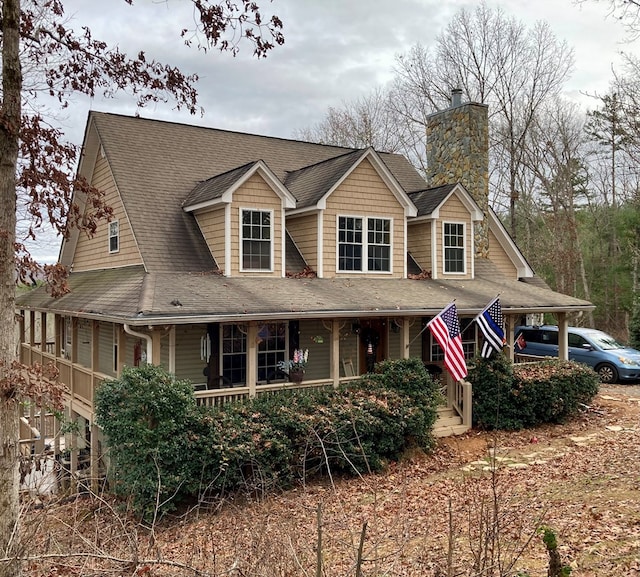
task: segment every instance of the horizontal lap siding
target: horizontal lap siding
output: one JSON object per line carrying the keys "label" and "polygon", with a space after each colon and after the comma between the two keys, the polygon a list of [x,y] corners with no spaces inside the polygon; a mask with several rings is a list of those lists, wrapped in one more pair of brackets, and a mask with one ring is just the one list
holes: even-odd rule
{"label": "horizontal lap siding", "polygon": [[190,381],[195,384],[206,382],[206,378],[203,373],[207,361],[201,359],[201,338],[205,336],[207,332],[206,325],[176,326],[175,347],[175,374],[178,379],[185,379]]}
{"label": "horizontal lap siding", "polygon": [[142,264],[142,259],[137,247],[132,231],[121,200],[116,188],[106,159],[100,157],[96,164],[91,184],[95,187],[105,192],[105,203],[113,209],[113,220],[119,220],[119,252],[109,254],[109,241],[108,237],[109,223],[105,220],[99,220],[95,235],[90,238],[84,233],[80,232],[73,260],[73,272],[103,268],[110,268],[138,264]]}
{"label": "horizontal lap siding", "polygon": [[327,208],[324,213],[324,242],[323,246],[324,276],[329,277],[341,276],[354,273],[336,273],[336,231],[338,215],[388,218],[392,218],[392,274],[367,273],[368,276],[373,275],[385,278],[402,278],[404,274],[405,251],[404,240],[405,215],[404,209],[367,159],[355,168],[349,176],[331,195],[327,200]]}
{"label": "horizontal lap siding", "polygon": [[424,221],[408,226],[407,230],[408,250],[423,270],[432,271],[431,244],[431,221]]}
{"label": "horizontal lap siding", "polygon": [[[238,275],[263,276],[282,276],[282,236],[281,232],[282,220],[282,201],[271,188],[257,173],[251,177],[247,182],[234,193],[231,209],[231,273],[234,277]],[[240,228],[240,210],[242,209],[273,210],[273,245],[274,249],[273,272],[240,272],[240,243],[241,239]]]}
{"label": "horizontal lap siding", "polygon": [[114,370],[114,327],[113,323],[99,322],[99,372],[113,377],[117,376]]}
{"label": "horizontal lap siding", "polygon": [[[305,380],[311,380],[326,379],[330,378],[330,373],[331,333],[324,325],[323,320],[304,320],[299,322],[299,348],[303,350],[308,349],[309,353],[307,366],[305,372]],[[331,327],[330,321],[326,321],[329,327]]]}
{"label": "horizontal lap siding", "polygon": [[[438,273],[439,278],[464,279],[470,279],[473,253],[473,225],[468,211],[456,195],[449,196],[449,198],[441,209],[436,228],[437,240],[436,244]],[[443,233],[443,222],[451,222],[455,223],[464,222],[465,226],[465,242],[466,274],[444,274]]]}
{"label": "horizontal lap siding", "polygon": [[518,279],[517,269],[493,233],[489,229],[489,258],[504,275],[508,278],[516,280]]}
{"label": "horizontal lap siding", "polygon": [[225,271],[225,212],[224,207],[218,207],[214,210],[210,210],[196,215],[196,220],[212,255],[221,271]]}
{"label": "horizontal lap siding", "polygon": [[317,272],[318,266],[317,254],[318,234],[317,226],[318,218],[316,214],[293,218],[288,218],[286,226],[288,231],[301,253],[306,262],[312,270]]}
{"label": "horizontal lap siding", "polygon": [[84,319],[80,319],[78,322],[78,333],[77,331],[78,338],[77,349],[78,353],[77,360],[79,364],[87,368],[91,368],[91,357],[92,345],[91,341],[92,333],[92,328],[91,321]]}

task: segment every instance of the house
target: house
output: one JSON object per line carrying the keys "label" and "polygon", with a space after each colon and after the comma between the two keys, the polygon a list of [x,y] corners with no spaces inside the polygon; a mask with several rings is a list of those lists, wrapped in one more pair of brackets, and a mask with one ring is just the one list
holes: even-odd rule
{"label": "house", "polygon": [[[91,237],[76,232],[62,243],[59,260],[70,269],[70,294],[53,299],[43,287],[19,297],[21,354],[24,363],[54,361],[70,391],[67,410],[83,431],[72,443],[81,448],[100,436],[93,417],[93,395],[102,380],[118,376],[124,365],[161,364],[182,379],[192,380],[199,403],[214,404],[293,386],[310,387],[332,386],[361,374],[383,359],[419,357],[435,372],[442,366],[443,352],[431,338],[425,324],[455,298],[460,317],[465,355],[473,358],[482,339],[472,318],[500,294],[509,342],[513,342],[513,329],[527,313],[554,313],[561,327],[567,325],[567,314],[592,309],[591,303],[551,291],[535,274],[488,204],[488,109],[482,104],[462,103],[455,93],[450,108],[432,116],[429,125],[429,183],[402,156],[369,149],[358,150],[97,112],[89,113],[79,171],[91,184],[105,191],[115,216]],[[471,427],[469,384],[453,382],[443,373],[451,417],[449,431],[457,432]],[[298,348],[310,350],[304,382],[289,385],[277,366]]]}

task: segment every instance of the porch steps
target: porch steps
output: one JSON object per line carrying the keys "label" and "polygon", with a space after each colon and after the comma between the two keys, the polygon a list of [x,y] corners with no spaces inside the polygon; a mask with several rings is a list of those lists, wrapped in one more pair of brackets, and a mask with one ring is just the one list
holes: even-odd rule
{"label": "porch steps", "polygon": [[457,435],[467,432],[470,428],[468,425],[464,425],[460,416],[454,413],[453,409],[447,408],[438,409],[438,416],[434,426],[433,433],[435,437],[441,437]]}

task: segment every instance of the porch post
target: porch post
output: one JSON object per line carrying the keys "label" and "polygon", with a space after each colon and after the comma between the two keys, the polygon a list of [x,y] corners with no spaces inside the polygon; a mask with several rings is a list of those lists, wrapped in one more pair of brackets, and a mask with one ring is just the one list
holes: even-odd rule
{"label": "porch post", "polygon": [[514,321],[515,317],[512,315],[504,315],[505,327],[505,337],[507,342],[508,348],[508,357],[513,364],[515,357],[515,342],[514,327],[515,329]]}
{"label": "porch post", "polygon": [[117,325],[117,332],[116,336],[117,342],[116,374],[118,378],[121,374],[125,363],[126,355],[126,343],[127,339],[122,325]]}
{"label": "porch post", "polygon": [[55,331],[54,340],[54,354],[57,360],[61,355],[63,337],[62,324],[62,318],[60,314],[55,314],[54,321]]}
{"label": "porch post", "polygon": [[90,449],[90,466],[91,490],[95,493],[97,493],[99,488],[98,484],[99,478],[99,466],[98,443],[98,438],[99,430],[97,425],[92,421],[90,424],[91,441],[89,451]]}
{"label": "porch post", "polygon": [[19,317],[19,350],[20,352],[19,357],[20,361],[26,364],[29,364],[25,358],[25,347],[23,346],[25,342],[25,311],[21,309]]}
{"label": "porch post", "polygon": [[402,321],[401,332],[401,340],[402,358],[407,360],[410,356],[410,349],[409,345],[410,341],[410,321],[409,317],[403,317]]}
{"label": "porch post", "polygon": [[558,355],[559,359],[568,360],[568,321],[566,312],[557,312],[558,326],[558,344],[559,348]]}
{"label": "porch post", "polygon": [[[99,370],[99,331],[100,329],[98,320],[93,320],[91,330],[91,369],[93,373],[98,372]],[[93,374],[92,379],[93,381]]]}
{"label": "porch post", "polygon": [[[70,488],[74,491],[77,487],[78,455],[78,436],[76,432],[77,427],[73,427],[70,434],[70,441],[68,447],[65,439],[65,447],[69,452],[69,472]],[[78,418],[78,414],[74,411],[70,409],[70,421],[77,425]]]}
{"label": "porch post", "polygon": [[40,312],[40,348],[42,353],[46,352],[47,342],[47,314],[44,312]]}
{"label": "porch post", "polygon": [[256,397],[256,387],[258,371],[257,368],[257,343],[258,331],[256,321],[251,321],[248,323],[247,338],[247,368],[246,375],[247,385],[249,388],[249,397]]}
{"label": "porch post", "polygon": [[152,327],[151,333],[152,341],[152,364],[157,366],[161,366],[161,330],[158,330],[157,327]]}
{"label": "porch post", "polygon": [[339,338],[340,332],[340,321],[337,319],[333,319],[331,329],[330,372],[330,377],[332,378],[334,387],[338,387],[340,376],[340,342]]}

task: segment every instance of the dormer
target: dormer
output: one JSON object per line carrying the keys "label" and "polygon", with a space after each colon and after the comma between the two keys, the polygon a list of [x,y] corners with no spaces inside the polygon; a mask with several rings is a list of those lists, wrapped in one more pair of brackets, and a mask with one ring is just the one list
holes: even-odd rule
{"label": "dormer", "polygon": [[286,187],[298,198],[297,208],[287,213],[287,227],[302,255],[319,277],[332,278],[358,277],[364,275],[385,278],[405,278],[407,274],[406,265],[406,221],[417,214],[415,206],[378,154],[372,148],[352,152],[289,173],[285,181]]}
{"label": "dormer", "polygon": [[199,183],[189,194],[182,205],[184,211],[193,215],[214,259],[226,276],[285,276],[285,210],[295,208],[296,200],[264,162],[259,160],[215,176]]}
{"label": "dormer", "polygon": [[417,216],[408,222],[407,240],[408,250],[412,258],[422,270],[429,271],[433,279],[472,279],[475,275],[475,244],[474,227],[483,220],[482,212],[474,200],[461,184],[443,186],[416,192],[409,195],[419,211]]}

